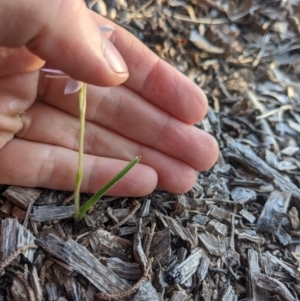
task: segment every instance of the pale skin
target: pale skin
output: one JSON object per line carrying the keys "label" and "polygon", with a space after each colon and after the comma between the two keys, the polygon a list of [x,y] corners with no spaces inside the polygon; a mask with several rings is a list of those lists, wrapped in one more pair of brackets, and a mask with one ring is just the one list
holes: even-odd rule
{"label": "pale skin", "polygon": [[[67,80],[45,78],[40,69],[44,64],[63,71],[71,77],[88,83],[84,167],[84,176],[81,189],[85,192],[95,192],[125,166],[134,156],[141,156],[141,161],[115,186],[110,190],[109,195],[124,196],[141,196],[149,194],[157,187],[173,193],[184,193],[192,187],[196,179],[196,171],[208,170],[218,158],[218,145],[213,137],[193,126],[205,116],[207,109],[207,100],[202,90],[175,69],[160,59],[130,33],[86,9],[83,2],[78,0],[26,0],[0,0],[0,184],[5,184],[66,190],[74,190],[77,164],[78,132],[79,128],[78,115],[78,94],[64,95],[63,90]],[[113,25],[115,29],[108,40],[100,33],[99,25]]]}

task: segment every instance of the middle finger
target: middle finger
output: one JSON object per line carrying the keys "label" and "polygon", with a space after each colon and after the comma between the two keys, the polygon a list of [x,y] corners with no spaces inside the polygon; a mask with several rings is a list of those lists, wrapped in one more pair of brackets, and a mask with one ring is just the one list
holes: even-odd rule
{"label": "middle finger", "polygon": [[[151,148],[182,161],[191,166],[197,170],[205,170],[211,167],[218,155],[215,139],[205,132],[200,130],[195,127],[184,123],[148,102],[137,94],[124,86],[105,88],[93,86],[88,86],[86,119],[92,122],[107,128],[116,133],[140,144]],[[40,97],[49,104],[65,111],[75,116],[79,116],[78,101],[78,94],[62,95],[66,82],[62,80],[48,79],[44,78],[43,82],[48,84],[42,87]]]}
{"label": "middle finger", "polygon": [[[135,156],[140,156],[142,164],[150,166],[157,171],[158,178],[158,187],[174,193],[182,193],[188,190],[194,182],[196,174],[194,169],[185,163],[148,147],[137,143],[105,128],[87,121],[85,129],[85,136],[84,153],[91,155],[128,161],[132,160]],[[20,138],[46,144],[61,146],[68,149],[74,150],[78,151],[78,139],[79,125],[78,118],[58,109],[41,102],[37,102],[27,111],[23,118],[24,124],[23,130],[16,135]]]}

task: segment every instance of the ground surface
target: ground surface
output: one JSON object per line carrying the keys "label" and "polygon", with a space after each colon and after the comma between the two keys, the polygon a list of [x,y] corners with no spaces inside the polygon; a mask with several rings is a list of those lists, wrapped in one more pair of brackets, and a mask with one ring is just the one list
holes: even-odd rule
{"label": "ground surface", "polygon": [[[300,252],[299,212],[300,208],[300,16],[299,1],[235,1],[231,0],[151,1],[87,1],[90,7],[120,24],[144,41],[154,51],[202,87],[208,96],[210,107],[208,115],[199,126],[214,135],[218,140],[221,151],[220,159],[211,171],[201,173],[193,189],[187,195],[175,196],[159,190],[141,200],[107,198],[96,206],[79,226],[75,226],[71,217],[74,208],[67,203],[70,193],[13,187],[0,187],[1,213],[0,258],[3,272],[0,281],[0,300],[86,300],[119,299],[129,296],[127,300],[227,300],[297,300],[300,296],[299,270]],[[11,217],[19,217],[20,224],[15,220]],[[105,295],[97,295],[101,291]]]}

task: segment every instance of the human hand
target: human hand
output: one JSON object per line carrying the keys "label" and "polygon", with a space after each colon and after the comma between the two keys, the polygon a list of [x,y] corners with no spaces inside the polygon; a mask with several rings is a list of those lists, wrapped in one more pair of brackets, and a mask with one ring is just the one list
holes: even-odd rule
{"label": "human hand", "polygon": [[[0,118],[0,183],[6,184],[67,190],[73,190],[77,170],[78,122],[78,94],[63,95],[65,80],[45,78],[39,71],[45,60],[54,68],[62,70],[74,78],[93,85],[88,86],[85,142],[84,175],[81,190],[88,192],[95,192],[116,174],[135,156],[141,156],[141,161],[114,187],[110,190],[109,195],[138,196],[149,194],[156,186],[174,193],[181,193],[190,189],[196,178],[195,170],[206,170],[217,160],[218,148],[214,138],[191,125],[204,118],[207,108],[207,102],[204,93],[183,75],[161,60],[128,32],[117,26],[110,39],[122,56],[116,52],[111,43],[100,34],[99,25],[113,25],[108,20],[87,10],[82,1],[43,1],[43,5],[35,0],[23,2],[17,1],[0,0],[1,7],[8,8],[0,10],[0,28],[7,28],[7,32],[0,31]],[[121,56],[127,64],[128,72]]]}

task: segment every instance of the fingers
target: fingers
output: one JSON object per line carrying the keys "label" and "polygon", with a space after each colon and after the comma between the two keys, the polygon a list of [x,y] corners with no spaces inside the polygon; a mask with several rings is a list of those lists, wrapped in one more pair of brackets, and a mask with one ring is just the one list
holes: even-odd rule
{"label": "fingers", "polygon": [[[16,138],[0,150],[0,164],[1,168],[0,181],[3,184],[13,184],[18,183],[18,185],[32,187],[43,187],[52,189],[67,190],[74,190],[78,155],[77,152],[60,147],[26,141]],[[113,159],[102,158],[89,155],[84,155],[84,174],[81,191],[94,193],[98,190],[116,175],[129,162]],[[138,164],[119,182],[108,192],[108,195],[123,196],[143,196],[149,194],[155,189],[157,182],[157,173],[151,168],[142,164]],[[22,154],[19,153],[22,149]]]}
{"label": "fingers", "polygon": [[[110,39],[118,49],[125,61],[128,67],[130,76],[126,82],[125,85],[161,109],[169,113],[176,118],[188,124],[193,124],[198,122],[203,119],[207,111],[207,98],[201,89],[184,75],[167,63],[160,59],[149,49],[141,42],[123,28],[114,25],[116,29],[112,34]],[[97,24],[107,24],[112,25],[114,24],[93,12],[89,12]]]}
{"label": "fingers", "polygon": [[[134,157],[138,156],[142,157],[140,163],[150,166],[157,172],[158,178],[158,187],[173,193],[183,193],[189,190],[195,182],[196,174],[194,168],[182,162],[146,146],[133,141],[115,133],[103,127],[98,126],[93,123],[87,122],[85,130],[85,147],[84,152],[99,157],[109,157],[127,161],[131,161]],[[22,131],[18,133],[18,137],[28,140],[41,142],[42,143],[62,146],[68,149],[78,150],[78,137],[79,125],[78,118],[43,103],[37,103],[27,111],[23,118],[24,124]]]}
{"label": "fingers", "polygon": [[[98,27],[102,24],[114,24],[88,10],[80,0],[49,0],[41,2],[37,0],[21,1],[1,0],[0,22],[8,28],[0,33],[0,46],[18,47],[26,44],[31,51],[49,63],[53,67],[63,70],[73,78],[97,85],[104,86],[118,85],[127,79],[128,73],[124,62],[116,49],[109,41],[102,36]],[[205,115],[207,108],[207,101],[202,91],[179,72],[161,60],[139,41],[126,31],[117,26],[111,38],[125,60],[129,67],[130,77],[126,83],[127,86],[155,105],[168,112],[176,118],[190,124],[197,122]]]}
{"label": "fingers", "polygon": [[[0,13],[1,23],[8,24],[9,29],[0,33],[0,45],[5,46],[17,47],[26,44],[30,50],[48,62],[52,67],[61,69],[76,79],[100,86],[110,86],[119,84],[125,81],[128,75],[126,67],[122,59],[112,44],[102,36],[98,27],[102,24],[113,24],[104,18],[88,11],[81,0],[65,0],[45,1],[41,2],[37,0],[23,1],[17,1],[1,0],[2,9]],[[185,123],[192,124],[202,119],[207,109],[207,100],[202,91],[179,72],[161,60],[139,41],[123,29],[115,25],[116,29],[111,38],[125,60],[129,67],[130,77],[126,83],[127,86],[158,107],[164,110]]]}
{"label": "fingers", "polygon": [[[218,147],[214,138],[208,134],[192,126],[186,124],[178,120],[145,100],[135,93],[123,86],[111,88],[101,88],[89,85],[86,119],[107,128],[114,132],[139,144],[144,145],[172,157],[184,162],[197,170],[205,170],[211,167],[217,158],[218,154]],[[78,112],[77,95],[73,94],[66,96],[62,95],[62,90],[65,83],[62,81],[52,80],[49,84],[46,95],[44,100],[48,103],[78,117]]]}
{"label": "fingers", "polygon": [[99,27],[91,17],[83,1],[79,0],[47,0],[43,1],[33,0],[24,1],[20,0],[13,1],[7,0],[0,0],[0,22],[1,28],[7,28],[0,32],[0,46],[17,48],[26,45],[30,51],[49,63],[53,68],[57,68],[63,70],[73,78],[94,84],[106,86],[118,85],[126,80],[128,76],[128,71],[125,63],[116,48],[101,33]]}
{"label": "fingers", "polygon": [[25,46],[16,49],[12,48],[0,47],[0,77],[8,75],[24,73],[31,72],[40,68],[44,65],[45,62],[30,52]]}

